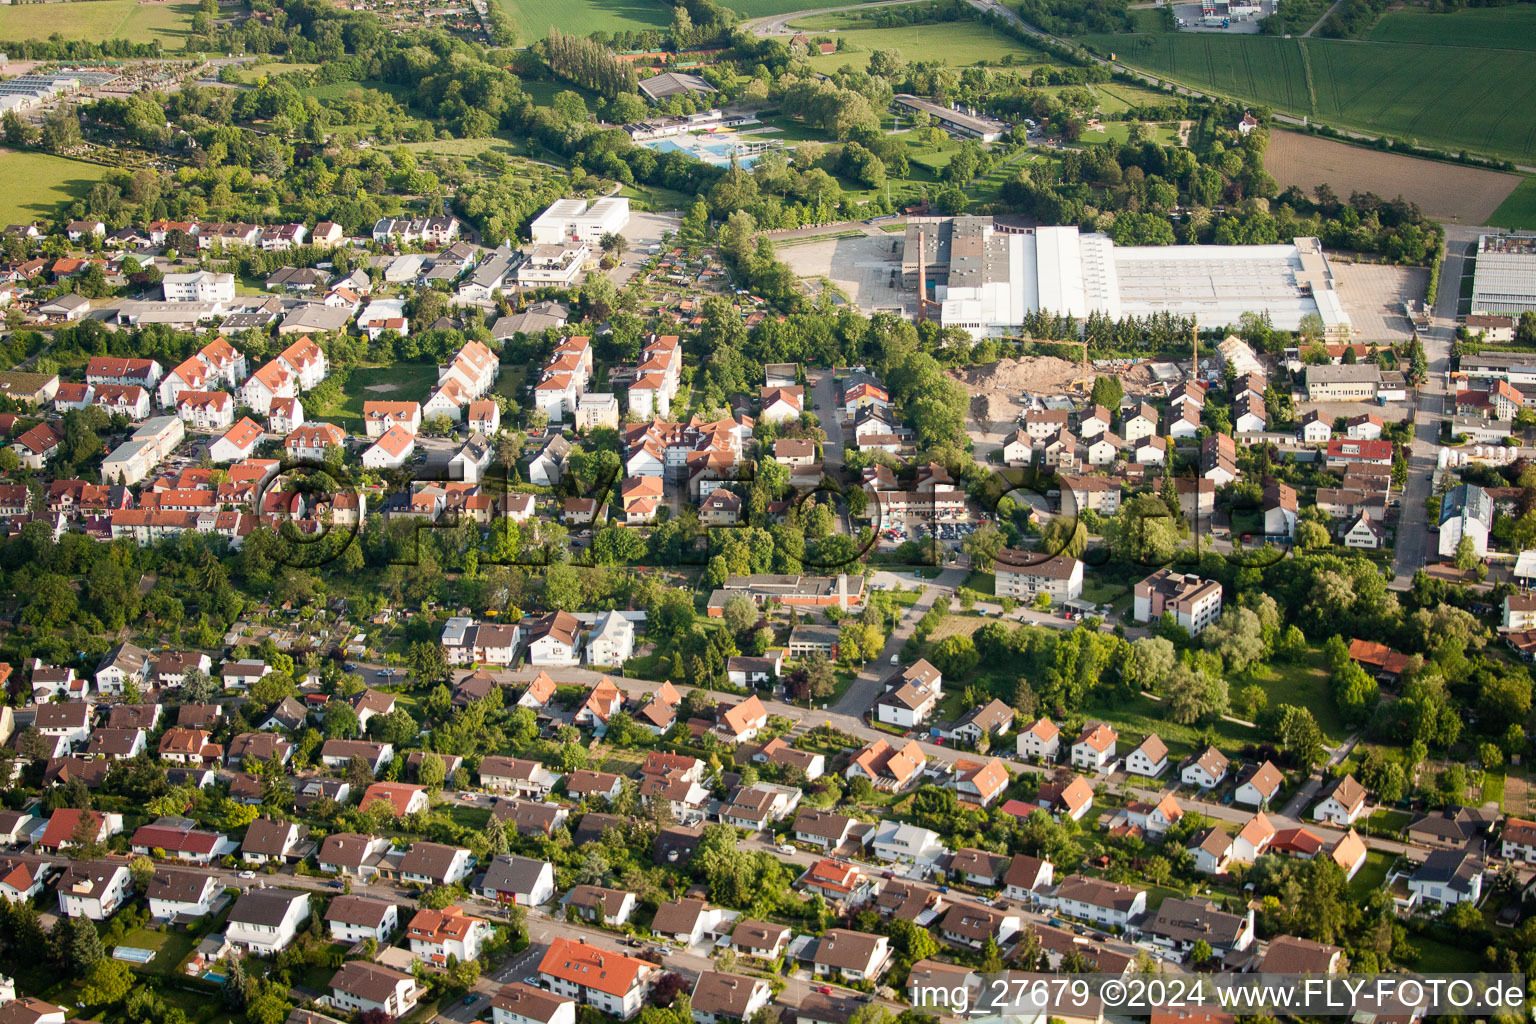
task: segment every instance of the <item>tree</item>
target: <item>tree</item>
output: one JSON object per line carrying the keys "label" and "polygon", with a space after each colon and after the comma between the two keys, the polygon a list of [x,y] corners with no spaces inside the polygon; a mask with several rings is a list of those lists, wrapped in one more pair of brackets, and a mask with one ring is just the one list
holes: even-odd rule
{"label": "tree", "polygon": [[1228,685],[1226,680],[1185,664],[1179,664],[1169,675],[1166,685],[1172,721],[1189,724],[1218,717],[1228,711]]}
{"label": "tree", "polygon": [[418,641],[411,644],[406,656],[419,683],[443,683],[449,678],[450,672],[446,654],[440,644],[427,641]]}
{"label": "tree", "polygon": [[1142,637],[1130,644],[1124,675],[1127,682],[1138,690],[1159,690],[1174,669],[1177,658],[1175,648],[1169,640],[1159,637]]}
{"label": "tree", "polygon": [[135,890],[142,893],[146,892],[155,874],[155,864],[149,857],[141,855],[133,858],[129,864],[129,869]]}
{"label": "tree", "polygon": [[1263,657],[1265,650],[1262,626],[1256,613],[1247,607],[1228,606],[1216,622],[1207,627],[1202,637],[1206,647],[1220,655],[1229,672],[1240,672]]}
{"label": "tree", "polygon": [[573,567],[565,563],[558,563],[551,566],[545,571],[544,596],[545,603],[551,608],[562,611],[572,611],[578,608],[582,601],[582,587],[581,578]]}
{"label": "tree", "polygon": [[488,852],[493,856],[507,853],[509,849],[509,842],[504,823],[493,813],[488,820],[483,833],[486,843]]}
{"label": "tree", "polygon": [[1468,536],[1462,536],[1458,542],[1455,550],[1454,563],[1457,569],[1463,572],[1468,572],[1474,569],[1479,563],[1473,540]]}
{"label": "tree", "polygon": [[1299,764],[1309,767],[1322,761],[1323,744],[1321,731],[1309,709],[1290,705],[1282,705],[1277,709],[1278,737],[1283,747]]}
{"label": "tree", "polygon": [[356,711],[346,700],[332,699],[326,705],[323,722],[324,735],[328,739],[349,739],[357,737],[361,732]]}
{"label": "tree", "polygon": [[1091,395],[1093,403],[1107,409],[1112,415],[1119,410],[1124,397],[1124,389],[1118,378],[1107,376],[1100,376],[1095,379]]}
{"label": "tree", "polygon": [[95,923],[84,916],[70,919],[68,955],[76,973],[82,975],[89,971],[106,956]]}
{"label": "tree", "polygon": [[417,767],[417,779],[419,784],[434,792],[441,788],[446,778],[446,769],[443,761],[437,754],[428,752],[424,754]]}
{"label": "tree", "polygon": [[83,1004],[95,1007],[113,1006],[122,1002],[127,996],[133,984],[133,975],[125,962],[104,957],[96,962],[85,976],[85,984],[81,990],[80,999]]}
{"label": "tree", "polygon": [[962,543],[962,550],[971,557],[973,568],[985,571],[992,568],[995,558],[1004,545],[1004,536],[995,524],[989,522],[984,524],[968,535]]}
{"label": "tree", "polygon": [[760,616],[757,606],[750,596],[740,593],[731,595],[725,602],[722,611],[726,626],[733,633],[739,635],[759,621]]}
{"label": "tree", "polygon": [[247,1005],[246,1016],[249,1024],[282,1024],[292,1009],[292,1004],[285,1000],[276,986],[269,986],[266,990]]}
{"label": "tree", "polygon": [[959,634],[951,634],[938,641],[930,651],[929,660],[945,677],[956,679],[966,676],[976,668],[979,658],[974,642],[970,636]]}
{"label": "tree", "polygon": [[804,668],[806,675],[808,696],[816,700],[822,700],[834,695],[836,681],[834,671],[829,661],[821,651],[815,651],[805,659]]}

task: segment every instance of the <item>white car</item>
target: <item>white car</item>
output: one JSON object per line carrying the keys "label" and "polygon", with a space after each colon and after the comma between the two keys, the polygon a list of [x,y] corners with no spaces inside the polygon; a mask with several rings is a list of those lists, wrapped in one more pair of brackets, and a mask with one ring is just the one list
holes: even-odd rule
{"label": "white car", "polygon": [[240,871],[237,877],[243,880],[255,879],[255,872],[251,870]]}
{"label": "white car", "polygon": [[776,848],[779,853],[787,855],[793,855],[796,851],[795,847],[789,844],[779,844]]}

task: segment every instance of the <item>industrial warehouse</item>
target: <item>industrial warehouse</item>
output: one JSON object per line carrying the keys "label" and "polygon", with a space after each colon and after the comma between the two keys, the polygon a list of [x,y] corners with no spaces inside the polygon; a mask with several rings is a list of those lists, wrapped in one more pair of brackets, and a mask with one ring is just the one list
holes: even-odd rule
{"label": "industrial warehouse", "polygon": [[912,218],[906,226],[901,268],[903,288],[918,295],[918,309],[947,326],[962,327],[976,337],[1005,333],[1017,327],[1028,313],[1039,310],[1085,319],[1093,311],[1117,318],[1164,313],[1193,317],[1201,327],[1213,328],[1236,322],[1244,312],[1267,313],[1276,328],[1294,331],[1308,314],[1319,314],[1330,340],[1347,341],[1352,327],[1335,288],[1333,270],[1317,238],[1298,238],[1289,244],[1242,246],[1116,246],[1106,234],[1082,233],[1075,227],[1010,228],[988,217]]}
{"label": "industrial warehouse", "polygon": [[1536,309],[1536,235],[1528,234],[1480,235],[1474,271],[1474,284],[1471,305],[1472,314],[1516,314]]}

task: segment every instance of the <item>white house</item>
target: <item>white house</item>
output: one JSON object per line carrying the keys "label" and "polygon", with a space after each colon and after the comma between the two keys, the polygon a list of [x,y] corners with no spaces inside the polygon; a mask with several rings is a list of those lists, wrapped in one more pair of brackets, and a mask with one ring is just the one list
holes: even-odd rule
{"label": "white house", "polygon": [[652,986],[662,970],[647,962],[584,943],[557,936],[550,944],[539,964],[538,974],[551,992],[597,1008],[601,1012],[626,1021],[640,1012]]}
{"label": "white house", "polygon": [[132,890],[132,882],[126,861],[114,860],[74,861],[66,867],[56,886],[60,913],[69,917],[84,917],[96,921],[103,921],[109,917],[125,902]]}
{"label": "white house", "polygon": [[165,301],[181,303],[229,303],[235,300],[235,282],[233,273],[216,273],[200,270],[189,273],[163,275],[162,284]]}
{"label": "white house", "polygon": [[722,1024],[747,1021],[768,1005],[772,997],[772,990],[765,979],[713,971],[701,971],[690,998],[693,1024]]}
{"label": "white house", "polygon": [[338,1009],[359,1013],[374,1011],[386,1014],[393,1020],[408,1015],[418,1004],[421,992],[418,982],[413,975],[364,960],[346,961],[332,978],[330,985],[330,1004]]}
{"label": "white house", "polygon": [[1432,851],[1408,880],[1408,887],[1414,902],[1435,904],[1440,910],[1466,901],[1476,905],[1481,899],[1485,865],[1468,849],[1441,849]]}
{"label": "white house", "polygon": [[1168,766],[1168,749],[1158,736],[1154,733],[1149,735],[1133,750],[1125,757],[1125,768],[1130,773],[1150,778],[1160,777]]}
{"label": "white house", "polygon": [[1019,756],[1034,761],[1054,761],[1058,757],[1060,746],[1060,729],[1047,718],[1039,718],[1021,731],[1016,742],[1016,751]]}
{"label": "white house", "polygon": [[395,903],[360,895],[345,894],[334,897],[323,918],[328,925],[332,940],[354,944],[371,938],[381,946],[386,946],[399,926],[399,907]]}
{"label": "white house", "polygon": [[491,936],[492,928],[488,921],[470,916],[457,906],[450,906],[441,910],[422,909],[418,911],[407,926],[407,934],[412,952],[426,962],[438,966],[446,965],[450,956],[461,962],[477,958],[482,945]]}
{"label": "white house", "polygon": [[1115,760],[1118,736],[1117,731],[1106,723],[1099,722],[1086,725],[1071,747],[1070,758],[1074,767],[1101,773]]}
{"label": "white house", "polygon": [[573,666],[579,664],[581,651],[580,642],[580,622],[568,612],[558,611],[537,618],[528,624],[528,664],[540,666]]}
{"label": "white house", "polygon": [[586,648],[588,664],[616,668],[621,666],[632,657],[635,643],[635,628],[631,621],[616,610],[610,610],[601,616],[588,635]]}
{"label": "white house", "polygon": [[227,921],[225,937],[228,942],[255,954],[272,955],[287,947],[295,937],[300,926],[308,919],[310,913],[309,894],[278,888],[258,888],[246,891],[238,897]]}
{"label": "white house", "polygon": [[553,867],[549,862],[510,854],[496,855],[487,867],[481,880],[479,894],[485,898],[499,903],[525,907],[539,907],[553,899],[556,891]]}
{"label": "white house", "polygon": [[1226,778],[1229,763],[1229,759],[1213,746],[1209,746],[1200,754],[1185,763],[1181,770],[1181,782],[1185,785],[1195,786],[1201,789],[1212,789]]}
{"label": "white house", "polygon": [[1063,880],[1052,893],[1043,896],[1041,901],[1063,914],[1110,927],[1123,927],[1132,919],[1146,911],[1146,891],[1134,887],[1074,874]]}
{"label": "white house", "polygon": [[365,468],[375,470],[396,469],[406,464],[415,450],[415,435],[401,426],[397,425],[390,428],[376,440],[374,444],[364,451],[361,460]]}
{"label": "white house", "polygon": [[181,915],[200,917],[209,914],[214,899],[223,891],[223,885],[215,876],[195,871],[160,868],[155,873],[146,890],[151,917],[160,920],[170,920]]}
{"label": "white house", "polygon": [[577,1004],[573,999],[547,992],[522,982],[514,982],[501,987],[492,999],[492,1024],[575,1024]]}
{"label": "white house", "polygon": [[220,464],[238,461],[251,457],[262,440],[264,432],[261,426],[247,416],[240,420],[208,447],[208,459],[215,464]]}
{"label": "white house", "polygon": [[1367,791],[1352,775],[1347,774],[1335,780],[1323,790],[1321,798],[1312,808],[1312,815],[1315,820],[1322,821],[1341,827],[1351,826],[1365,812]]}

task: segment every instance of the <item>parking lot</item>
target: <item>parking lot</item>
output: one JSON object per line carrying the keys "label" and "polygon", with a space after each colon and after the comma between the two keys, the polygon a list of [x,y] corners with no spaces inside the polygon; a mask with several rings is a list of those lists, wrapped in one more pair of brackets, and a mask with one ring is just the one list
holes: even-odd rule
{"label": "parking lot", "polygon": [[1409,341],[1413,335],[1413,326],[1402,309],[1407,299],[1423,299],[1428,285],[1428,269],[1421,268],[1349,263],[1338,257],[1330,257],[1339,297],[1355,331],[1355,340],[1364,343]]}
{"label": "parking lot", "polygon": [[682,216],[680,212],[649,212],[632,210],[628,224],[620,233],[629,245],[618,265],[607,273],[617,287],[623,287],[650,257],[649,247],[660,244],[663,235],[669,232],[676,233],[681,226]]}
{"label": "parking lot", "polygon": [[1262,13],[1254,15],[1244,15],[1232,18],[1226,28],[1220,25],[1208,26],[1204,24],[1201,4],[1174,4],[1173,10],[1179,31],[1203,32],[1212,32],[1226,34],[1256,34],[1261,31],[1260,20],[1275,12],[1276,3],[1268,1],[1262,5]]}

